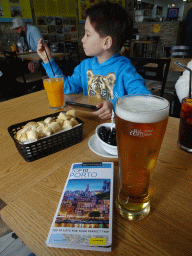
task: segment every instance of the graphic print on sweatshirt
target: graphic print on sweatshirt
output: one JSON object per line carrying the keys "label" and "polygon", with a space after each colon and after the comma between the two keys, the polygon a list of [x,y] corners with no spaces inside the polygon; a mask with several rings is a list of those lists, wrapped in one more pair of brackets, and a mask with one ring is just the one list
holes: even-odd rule
{"label": "graphic print on sweatshirt", "polygon": [[113,88],[116,82],[116,78],[115,73],[111,72],[106,76],[100,75],[94,75],[92,70],[88,69],[90,70],[87,70],[88,91],[88,95],[90,96],[94,96],[98,98],[107,99],[113,99],[114,97],[113,92]]}

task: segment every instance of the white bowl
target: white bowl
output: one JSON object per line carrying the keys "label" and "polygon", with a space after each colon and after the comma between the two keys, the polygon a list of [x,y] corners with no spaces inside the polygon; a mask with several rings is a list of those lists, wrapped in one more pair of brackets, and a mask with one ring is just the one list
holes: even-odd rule
{"label": "white bowl", "polygon": [[[98,140],[98,141],[103,149],[108,153],[112,155],[118,155],[117,146],[110,145],[103,141],[99,136],[98,132],[100,127],[103,126],[111,128],[112,123],[111,125],[111,123],[104,123],[100,124],[98,127],[97,125],[96,132],[96,136]],[[114,126],[115,128],[115,124],[113,124],[113,128]]]}

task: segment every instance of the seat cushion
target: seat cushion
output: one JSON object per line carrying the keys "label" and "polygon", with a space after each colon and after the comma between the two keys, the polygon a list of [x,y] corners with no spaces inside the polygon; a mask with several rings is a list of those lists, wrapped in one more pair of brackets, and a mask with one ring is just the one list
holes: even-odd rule
{"label": "seat cushion", "polygon": [[[41,71],[37,71],[33,73],[27,73],[29,74],[25,73],[24,76],[26,80],[26,84],[27,83],[35,82],[41,80],[44,75],[43,74]],[[24,83],[23,77],[21,76],[20,76],[16,78],[17,81],[21,83]]]}
{"label": "seat cushion", "polygon": [[[167,99],[170,103],[173,102],[174,98],[175,98],[175,94],[171,94],[171,93],[164,92],[163,98]],[[158,96],[160,96],[160,91],[151,91],[152,94]]]}
{"label": "seat cushion", "polygon": [[[160,91],[161,89],[162,83],[157,81],[158,82],[150,82],[152,83],[148,82],[147,85],[147,89],[151,91]],[[163,91],[168,92],[174,94],[175,94],[175,82],[173,81],[167,81],[165,86],[165,90]]]}

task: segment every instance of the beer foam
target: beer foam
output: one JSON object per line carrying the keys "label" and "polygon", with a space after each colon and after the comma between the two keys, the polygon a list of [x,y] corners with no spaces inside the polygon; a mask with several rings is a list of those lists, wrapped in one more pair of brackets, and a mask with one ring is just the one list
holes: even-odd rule
{"label": "beer foam", "polygon": [[169,103],[166,99],[158,97],[159,96],[143,95],[133,95],[133,97],[122,97],[117,100],[116,107],[116,114],[122,119],[133,122],[138,123],[153,123],[161,121],[165,119],[169,116]]}

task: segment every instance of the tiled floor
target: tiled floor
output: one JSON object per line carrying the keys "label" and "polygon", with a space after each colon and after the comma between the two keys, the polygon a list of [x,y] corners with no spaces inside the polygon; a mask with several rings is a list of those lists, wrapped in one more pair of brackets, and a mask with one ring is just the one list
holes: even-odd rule
{"label": "tiled floor", "polygon": [[0,238],[0,255],[3,256],[27,256],[32,253],[28,247],[18,238],[16,239],[12,237],[13,232],[10,233]]}

